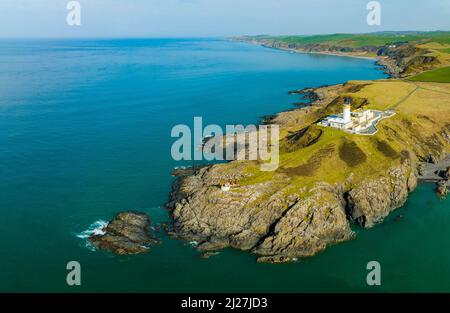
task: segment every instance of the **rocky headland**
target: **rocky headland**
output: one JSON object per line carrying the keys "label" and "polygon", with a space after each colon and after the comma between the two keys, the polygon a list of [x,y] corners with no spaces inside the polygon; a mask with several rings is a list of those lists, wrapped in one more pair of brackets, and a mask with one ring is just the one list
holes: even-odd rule
{"label": "rocky headland", "polygon": [[[421,106],[412,115],[408,112],[415,103],[413,94],[406,103],[401,96],[396,116],[379,124],[377,136],[350,135],[317,127],[315,123],[323,116],[338,111],[345,98],[352,97],[352,107],[371,106],[369,94],[380,90],[389,92],[390,88],[402,88],[414,90],[415,86],[409,83],[388,80],[377,82],[356,82],[295,91],[291,93],[305,95],[312,101],[309,106],[280,113],[265,119],[266,123],[278,124],[283,137],[280,143],[281,167],[273,173],[263,174],[257,170],[259,161],[237,161],[207,166],[185,172],[175,180],[168,204],[173,220],[171,234],[181,239],[198,242],[197,249],[202,252],[211,252],[230,247],[251,252],[257,255],[258,262],[289,262],[298,258],[312,256],[332,245],[353,239],[355,235],[351,225],[370,228],[381,222],[394,210],[404,205],[409,193],[415,189],[421,164],[440,161],[448,155],[450,140],[450,125],[445,117],[448,112],[448,106],[442,111],[433,111]],[[220,186],[224,180],[238,182],[228,191],[223,191]]]}
{"label": "rocky headland", "polygon": [[[416,186],[415,167],[408,159],[400,165],[389,169],[380,177],[367,180],[351,188],[346,187],[345,182],[333,185],[325,182],[319,182],[309,189],[301,188],[293,191],[285,177],[280,176],[271,181],[255,185],[241,186],[225,194],[219,187],[219,181],[223,176],[223,164],[203,168],[193,175],[184,177],[175,182],[169,205],[173,218],[173,231],[180,239],[199,241],[198,250],[203,251],[214,251],[228,247],[251,251],[259,255],[258,261],[271,262],[287,262],[299,257],[311,256],[323,250],[328,246],[355,238],[350,225],[354,222],[363,227],[369,228],[382,221],[392,211],[404,204],[409,194]],[[237,171],[237,176],[243,175]]]}
{"label": "rocky headland", "polygon": [[[283,263],[315,255],[329,246],[356,238],[352,226],[370,228],[383,221],[390,213],[403,205],[420,180],[446,159],[450,150],[450,115],[450,84],[415,82],[404,79],[415,74],[445,65],[449,59],[438,49],[439,45],[424,45],[425,37],[416,42],[399,41],[379,44],[376,36],[361,36],[344,39],[338,35],[312,38],[317,42],[301,37],[274,37],[264,36],[231,38],[237,40],[292,52],[328,54],[375,59],[390,75],[392,79],[373,81],[353,81],[342,84],[289,91],[294,96],[300,96],[306,103],[300,107],[263,118],[262,124],[277,124],[280,128],[280,166],[276,171],[263,173],[259,169],[260,161],[235,161],[178,171],[167,206],[171,213],[170,234],[181,239],[198,242],[197,249],[209,257],[212,252],[229,247],[256,253],[258,262]],[[394,116],[379,122],[374,136],[357,135],[318,126],[317,122],[326,116],[341,112],[343,103],[350,100],[352,110],[363,108],[396,112]],[[438,179],[437,191],[442,195],[447,194],[448,170],[446,166],[445,178]],[[233,182],[227,189],[221,188],[224,181]],[[378,44],[364,44],[370,40]],[[223,138],[218,138],[218,144],[224,142]],[[395,220],[401,220],[404,215],[399,215]],[[392,38],[406,38],[402,35]]]}

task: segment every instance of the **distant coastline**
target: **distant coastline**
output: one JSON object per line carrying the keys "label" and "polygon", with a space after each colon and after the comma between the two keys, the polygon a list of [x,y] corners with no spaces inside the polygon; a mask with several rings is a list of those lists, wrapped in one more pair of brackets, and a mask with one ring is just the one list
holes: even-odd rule
{"label": "distant coastline", "polygon": [[[250,44],[252,44],[262,46],[267,48],[285,51],[294,53],[309,54],[326,55],[330,56],[349,57],[354,58],[365,59],[375,61],[379,61],[380,59],[379,57],[375,57],[358,55],[350,53],[339,53],[335,52],[317,51],[310,51],[299,49],[283,47],[273,47],[263,44],[259,42],[251,41],[243,41]],[[242,41],[243,40],[239,40],[231,39],[229,40],[236,41]]]}

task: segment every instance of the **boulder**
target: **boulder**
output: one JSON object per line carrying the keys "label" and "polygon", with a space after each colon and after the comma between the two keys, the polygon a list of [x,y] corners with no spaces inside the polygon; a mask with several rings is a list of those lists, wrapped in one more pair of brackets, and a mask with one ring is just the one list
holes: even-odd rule
{"label": "boulder", "polygon": [[437,183],[437,188],[436,190],[439,196],[444,197],[448,194],[447,183],[447,181],[446,180],[442,180]]}

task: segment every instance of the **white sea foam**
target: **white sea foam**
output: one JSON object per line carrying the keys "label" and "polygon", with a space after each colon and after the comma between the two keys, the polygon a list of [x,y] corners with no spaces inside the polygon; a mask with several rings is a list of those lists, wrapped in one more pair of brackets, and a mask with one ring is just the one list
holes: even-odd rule
{"label": "white sea foam", "polygon": [[197,247],[198,246],[198,242],[196,241],[190,241],[189,244],[193,247]]}
{"label": "white sea foam", "polygon": [[90,225],[86,230],[78,234],[77,233],[77,237],[82,239],[87,238],[92,235],[101,235],[105,234],[104,228],[109,224],[105,221],[101,220],[99,220]]}
{"label": "white sea foam", "polygon": [[90,225],[88,228],[80,233],[76,234],[76,238],[77,237],[84,240],[86,248],[91,249],[89,250],[95,251],[95,247],[91,244],[88,238],[93,235],[103,235],[105,234],[105,230],[104,230],[108,224],[108,222],[101,220],[99,220]]}

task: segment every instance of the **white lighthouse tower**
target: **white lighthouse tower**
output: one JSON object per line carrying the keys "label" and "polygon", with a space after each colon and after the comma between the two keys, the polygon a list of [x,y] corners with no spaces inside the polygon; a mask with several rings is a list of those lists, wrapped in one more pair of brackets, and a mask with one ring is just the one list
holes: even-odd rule
{"label": "white lighthouse tower", "polygon": [[349,102],[347,98],[344,103],[343,112],[343,117],[344,123],[347,123],[351,121],[351,107]]}

